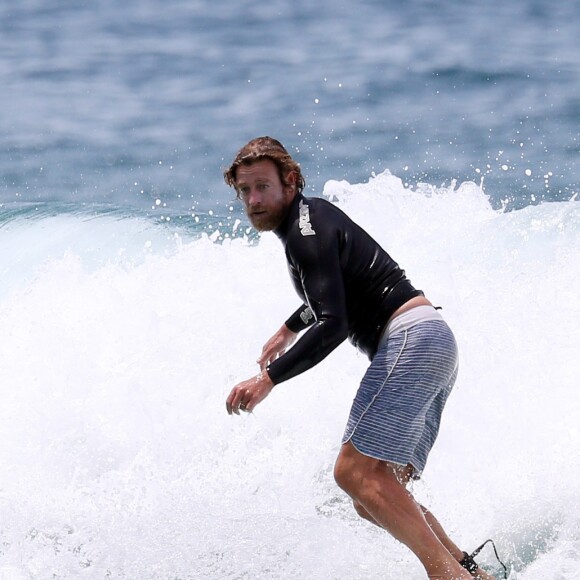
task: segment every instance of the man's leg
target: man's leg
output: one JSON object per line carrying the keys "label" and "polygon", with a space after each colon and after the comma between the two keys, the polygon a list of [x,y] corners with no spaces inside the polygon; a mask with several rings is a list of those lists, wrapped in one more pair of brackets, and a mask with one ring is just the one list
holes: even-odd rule
{"label": "man's leg", "polygon": [[460,580],[471,580],[471,576],[450,553],[431,528],[421,508],[406,488],[403,482],[408,475],[408,470],[399,466],[367,457],[360,454],[349,441],[343,445],[335,467],[335,478],[339,486],[351,496],[357,506],[361,507],[369,514],[373,521],[411,549],[422,563],[431,579]]}
{"label": "man's leg", "polygon": [[[463,551],[450,539],[441,525],[432,513],[422,505],[418,504],[428,525],[446,549],[457,562],[461,561],[464,555]],[[353,499],[353,504],[356,511],[360,517],[384,529],[370,514],[357,499]],[[408,468],[397,468],[396,471],[399,477],[400,482],[404,487],[408,483],[412,474],[412,469],[409,465]],[[480,568],[472,576],[478,580],[495,580],[495,578]]]}
{"label": "man's leg", "polygon": [[[419,504],[425,518],[430,527],[437,537],[450,553],[458,562],[462,560],[464,555],[462,550],[449,538],[444,530],[432,513],[423,506]],[[353,504],[356,511],[360,517],[367,520],[377,526],[381,527],[364,508],[358,501],[354,500]]]}
{"label": "man's leg", "polygon": [[[456,560],[461,561],[464,556],[463,552],[448,536],[441,525],[432,513],[421,504],[421,509],[429,525],[441,542]],[[495,577],[489,574],[483,569],[478,567],[476,571],[471,574],[477,580],[495,580]]]}
{"label": "man's leg", "polygon": [[[464,552],[448,537],[446,533],[433,514],[423,506],[419,505],[429,525],[437,537],[450,553],[458,562],[462,560],[464,556]],[[353,504],[356,511],[361,518],[365,519],[375,525],[381,527],[364,508],[364,507],[354,499]],[[497,580],[491,575],[481,568],[478,568],[471,576],[477,580]]]}

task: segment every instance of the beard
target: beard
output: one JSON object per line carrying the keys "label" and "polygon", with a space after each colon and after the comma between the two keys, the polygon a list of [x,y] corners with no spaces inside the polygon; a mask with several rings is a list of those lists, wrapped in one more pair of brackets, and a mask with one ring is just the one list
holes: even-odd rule
{"label": "beard", "polygon": [[247,209],[246,213],[253,227],[259,232],[272,231],[278,227],[286,217],[290,203],[285,204],[281,204],[276,207],[267,209],[265,208],[261,208]]}

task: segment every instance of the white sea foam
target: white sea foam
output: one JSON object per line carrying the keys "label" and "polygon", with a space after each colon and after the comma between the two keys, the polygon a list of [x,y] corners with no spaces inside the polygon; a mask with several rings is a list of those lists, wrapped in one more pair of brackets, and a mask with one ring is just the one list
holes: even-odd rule
{"label": "white sea foam", "polygon": [[[0,306],[0,367],[2,402],[0,413],[0,578],[197,578],[309,578],[313,579],[424,578],[421,567],[407,551],[379,530],[359,520],[332,480],[332,468],[351,400],[367,362],[346,343],[310,372],[282,385],[250,416],[227,417],[224,401],[232,385],[256,372],[255,362],[263,343],[298,304],[287,278],[282,247],[272,234],[264,235],[257,246],[240,239],[215,244],[208,238],[177,238],[166,228],[144,226],[130,220],[84,220],[70,216],[13,222],[0,230],[0,247],[11,244],[14,269],[5,269]],[[442,311],[458,336],[462,369],[423,479],[413,491],[432,508],[466,551],[492,536],[517,579],[575,578],[580,561],[578,485],[580,446],[578,385],[580,212],[578,203],[552,203],[504,214],[492,211],[482,190],[474,184],[406,189],[398,178],[386,172],[361,185],[330,181],[324,192],[377,237]],[[485,548],[481,560],[493,565],[492,553]]]}

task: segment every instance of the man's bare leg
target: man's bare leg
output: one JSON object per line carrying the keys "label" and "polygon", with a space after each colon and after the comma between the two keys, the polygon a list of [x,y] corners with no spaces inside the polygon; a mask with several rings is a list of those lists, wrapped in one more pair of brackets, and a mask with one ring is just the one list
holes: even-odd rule
{"label": "man's bare leg", "polygon": [[[463,559],[464,555],[463,551],[451,540],[439,522],[431,512],[423,506],[420,506],[429,525],[442,543],[456,560],[460,561]],[[494,576],[490,575],[481,568],[479,568],[471,575],[477,580],[496,580]]]}
{"label": "man's bare leg", "polygon": [[[463,551],[451,540],[435,516],[426,508],[419,504],[419,506],[429,526],[443,545],[455,560],[459,562],[463,559],[464,555]],[[382,528],[377,522],[355,498],[353,502],[354,507],[360,517]],[[403,468],[399,470],[401,483],[405,486],[408,484],[412,473],[412,469],[409,465],[409,468]],[[471,576],[479,580],[495,580],[495,578],[479,567],[478,570]]]}
{"label": "man's bare leg", "polygon": [[367,512],[375,523],[386,530],[395,538],[409,547],[422,563],[430,579],[453,580],[471,580],[472,576],[454,558],[429,525],[423,511],[402,482],[405,478],[405,469],[398,466],[361,455],[349,441],[342,446],[335,468],[335,478],[339,486],[351,496],[355,502]]}
{"label": "man's bare leg", "polygon": [[421,505],[421,509],[429,525],[442,543],[456,560],[458,561],[462,560],[464,555],[462,550],[451,540],[439,522],[435,517],[428,509]]}

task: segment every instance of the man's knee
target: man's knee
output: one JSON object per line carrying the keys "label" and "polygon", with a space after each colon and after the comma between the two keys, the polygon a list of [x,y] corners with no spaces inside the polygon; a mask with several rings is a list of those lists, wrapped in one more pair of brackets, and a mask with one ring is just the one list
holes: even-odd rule
{"label": "man's knee", "polygon": [[349,493],[349,489],[352,487],[353,475],[352,463],[349,461],[340,454],[337,459],[334,468],[334,477],[335,481],[340,488]]}
{"label": "man's knee", "polygon": [[371,458],[362,454],[350,442],[343,445],[335,464],[334,477],[337,485],[354,499],[358,496],[363,485],[370,489],[379,485],[387,494],[391,485],[406,487],[414,469],[411,465],[403,466]]}
{"label": "man's knee", "polygon": [[336,461],[334,469],[334,478],[338,486],[351,496],[356,488],[356,482],[362,478],[360,466],[352,445],[348,443],[343,445]]}
{"label": "man's knee", "polygon": [[358,491],[368,479],[368,477],[376,467],[375,465],[378,461],[363,455],[350,443],[346,443],[342,447],[334,467],[334,477],[337,485],[353,498],[356,497]]}

